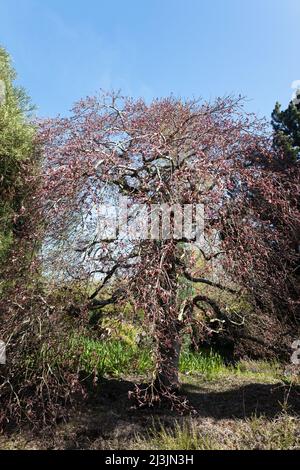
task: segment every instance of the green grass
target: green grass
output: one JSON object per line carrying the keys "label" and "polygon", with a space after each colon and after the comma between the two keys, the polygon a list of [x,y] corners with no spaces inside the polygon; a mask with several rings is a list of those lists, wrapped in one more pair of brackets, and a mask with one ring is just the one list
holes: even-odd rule
{"label": "green grass", "polygon": [[165,450],[213,450],[217,449],[217,443],[212,438],[212,437],[205,433],[200,433],[193,424],[187,421],[182,424],[175,422],[175,426],[167,428],[162,425],[156,426],[154,425],[146,437],[141,437],[137,436],[136,442],[136,446],[138,449]]}
{"label": "green grass", "polygon": [[276,450],[289,450],[300,449],[300,434],[299,419],[291,416],[283,412],[277,418],[270,420],[262,416],[249,419],[232,421],[230,428],[227,423],[226,433],[224,427],[207,423],[201,423],[188,419],[181,423],[176,422],[172,427],[155,426],[149,431],[148,435],[143,437],[137,436],[135,448],[140,449],[167,450]]}
{"label": "green grass", "polygon": [[148,373],[153,367],[153,363],[150,351],[144,349],[140,349],[137,345],[128,343],[123,340],[115,340],[117,339],[99,341],[90,339],[85,337],[73,337],[70,343],[70,353],[80,351],[79,362],[79,368],[88,373],[97,372],[98,375],[120,376],[126,374],[134,373],[143,375]]}
{"label": "green grass", "polygon": [[183,349],[180,358],[180,372],[185,373],[192,373],[194,372],[203,374],[209,378],[220,375],[226,371],[226,367],[223,360],[222,360],[221,356],[211,351],[209,352],[192,352],[187,349]]}
{"label": "green grass", "polygon": [[237,364],[232,370],[235,375],[245,376],[251,379],[262,380],[265,382],[271,381],[278,380],[282,379],[283,372],[282,367],[278,362],[274,361],[268,361],[240,360]]}
{"label": "green grass", "polygon": [[[104,340],[96,340],[83,336],[73,336],[70,341],[64,358],[69,360],[73,357],[79,362],[78,367],[88,373],[96,372],[98,376],[105,375],[116,377],[133,374],[146,376],[153,372],[154,368],[154,361],[150,346],[142,346],[135,343],[132,332],[128,336],[124,335],[117,339],[114,335],[112,338]],[[235,366],[226,366],[220,355],[211,351],[195,352],[190,351],[186,345],[181,352],[180,361],[180,372],[187,375],[200,374],[207,380],[213,380],[223,376],[229,376],[233,375],[246,377],[250,379],[254,378],[266,381],[272,381],[281,379],[282,374],[280,366],[276,362],[254,361],[241,361]]]}
{"label": "green grass", "polygon": [[239,376],[266,382],[274,382],[282,379],[282,366],[275,361],[263,361],[241,360],[235,365],[226,365],[220,355],[212,351],[192,352],[187,348],[182,351],[180,359],[180,372],[186,374],[200,374],[205,377],[206,380],[213,380],[223,376]]}
{"label": "green grass", "polygon": [[[108,336],[104,339],[91,338],[88,331],[82,334],[71,332],[69,340],[65,344],[61,344],[59,354],[48,348],[42,351],[42,360],[47,362],[51,365],[59,365],[68,364],[69,369],[85,371],[88,375],[95,373],[99,376],[108,376],[119,377],[129,375],[149,376],[155,370],[154,349],[154,344],[143,332],[140,328],[130,322],[121,322],[116,319],[106,318],[101,326]],[[242,376],[251,379],[258,379],[269,382],[282,379],[282,371],[280,365],[275,362],[255,361],[241,361],[235,365],[226,365],[220,355],[212,351],[191,351],[189,338],[185,336],[180,357],[179,369],[181,374],[195,376],[200,375],[206,380],[210,381],[221,377]]]}
{"label": "green grass", "polygon": [[[147,375],[154,370],[154,363],[150,348],[140,347],[131,340],[127,340],[127,338],[101,340],[95,340],[80,336],[74,336],[70,342],[68,355],[73,354],[76,358],[79,350],[79,368],[89,373],[96,371],[98,375],[104,375],[119,376],[129,374]],[[180,373],[200,373],[210,378],[217,376],[226,371],[226,367],[219,355],[212,352],[208,353],[197,353],[191,352],[187,349],[184,349],[181,354],[180,361]]]}

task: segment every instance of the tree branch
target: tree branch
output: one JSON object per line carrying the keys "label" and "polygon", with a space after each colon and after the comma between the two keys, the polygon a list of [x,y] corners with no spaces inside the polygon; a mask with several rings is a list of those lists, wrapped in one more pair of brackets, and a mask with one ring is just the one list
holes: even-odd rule
{"label": "tree branch", "polygon": [[201,278],[193,277],[189,272],[185,271],[184,272],[184,276],[190,281],[196,283],[201,283],[209,285],[228,292],[232,293],[233,294],[238,292],[229,287],[221,285],[220,283],[217,283],[205,278]]}

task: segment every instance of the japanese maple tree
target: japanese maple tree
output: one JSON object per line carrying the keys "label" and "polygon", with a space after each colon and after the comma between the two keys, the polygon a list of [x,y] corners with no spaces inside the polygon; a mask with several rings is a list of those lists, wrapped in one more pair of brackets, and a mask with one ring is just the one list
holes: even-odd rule
{"label": "japanese maple tree", "polygon": [[[291,192],[295,199],[298,191],[294,179],[291,185],[287,173],[278,173],[268,162],[272,162],[274,150],[264,122],[243,110],[241,100],[228,97],[209,103],[172,97],[155,100],[151,104],[113,94],[104,95],[83,99],[73,109],[70,117],[47,120],[41,124],[40,139],[44,146],[44,174],[37,206],[45,212],[48,237],[62,241],[73,240],[73,276],[92,279],[96,272],[99,285],[89,297],[89,306],[100,308],[110,303],[130,298],[138,308],[143,310],[151,333],[156,342],[156,375],[147,398],[152,401],[158,393],[171,394],[179,386],[178,369],[182,332],[192,320],[195,309],[211,309],[217,319],[224,320],[226,313],[206,291],[207,286],[223,291],[248,295],[257,309],[274,309],[283,308],[292,315],[297,305],[296,297],[285,286],[292,281],[289,270],[295,251],[289,248],[298,236],[299,214],[292,209]],[[126,196],[131,204],[182,206],[189,204],[203,204],[205,211],[205,243],[200,245],[183,237],[155,240],[150,238],[133,240],[124,245],[124,239],[106,240],[98,238],[93,229],[93,208],[108,201],[114,201],[120,195]],[[106,285],[115,286],[114,278],[122,279],[118,288],[105,298],[101,295]],[[180,296],[183,282],[198,286],[188,295]],[[68,275],[72,268],[72,264],[67,256],[63,265]],[[212,261],[218,270],[218,279],[213,276]]]}

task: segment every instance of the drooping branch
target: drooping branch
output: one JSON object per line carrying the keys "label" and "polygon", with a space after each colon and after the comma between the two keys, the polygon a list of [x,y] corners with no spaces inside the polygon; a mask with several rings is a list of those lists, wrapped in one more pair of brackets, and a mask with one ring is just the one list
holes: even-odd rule
{"label": "drooping branch", "polygon": [[105,285],[112,277],[120,266],[119,262],[110,269],[101,283],[94,292],[90,295],[89,300],[91,300],[95,299],[95,298],[103,288]]}
{"label": "drooping branch", "polygon": [[104,308],[105,306],[114,304],[115,303],[119,300],[124,292],[124,290],[122,289],[117,289],[112,296],[106,299],[98,300],[100,299],[92,299],[92,301],[88,304],[89,308],[94,309],[92,308],[99,309]]}
{"label": "drooping branch", "polygon": [[226,291],[233,294],[236,294],[237,292],[236,290],[231,288],[215,282],[205,278],[201,278],[193,277],[189,272],[185,270],[184,272],[184,276],[190,281],[194,283],[199,283],[206,284],[212,287],[215,287],[221,290]]}
{"label": "drooping branch", "polygon": [[216,301],[215,301],[207,296],[203,295],[196,295],[192,300],[192,305],[195,306],[199,307],[199,302],[203,302],[211,306],[218,318],[224,320],[228,320],[228,316],[222,311]]}
{"label": "drooping branch", "polygon": [[202,302],[208,304],[213,310],[217,317],[217,320],[220,320],[238,326],[240,326],[244,324],[244,320],[240,323],[238,323],[231,319],[229,317],[220,307],[216,301],[205,295],[196,295],[192,300],[190,304],[191,306],[191,310],[195,307],[202,308],[200,304]]}
{"label": "drooping branch", "polygon": [[[68,215],[79,212],[82,206],[86,212],[92,204],[103,204],[102,190],[109,187],[108,194],[129,196],[131,204],[166,205],[204,204],[207,216],[205,229],[210,248],[200,251],[205,261],[210,261],[219,256],[224,278],[215,282],[188,272],[187,267],[174,259],[176,245],[165,241],[141,240],[136,242],[138,249],[138,260],[126,273],[128,284],[128,295],[132,296],[136,308],[145,312],[145,318],[155,326],[154,335],[160,351],[157,357],[157,373],[163,375],[171,368],[170,357],[175,357],[175,342],[180,340],[178,333],[178,276],[183,275],[191,282],[207,285],[225,292],[237,294],[226,279],[230,279],[253,299],[258,294],[262,306],[272,307],[278,300],[278,293],[287,298],[288,308],[293,309],[296,301],[287,294],[287,267],[292,263],[289,237],[299,217],[289,206],[285,191],[277,181],[282,176],[273,174],[269,167],[259,165],[247,166],[247,162],[259,151],[261,160],[272,160],[272,152],[261,121],[241,113],[237,100],[227,98],[216,101],[215,105],[166,98],[147,105],[143,100],[120,98],[116,96],[83,100],[74,110],[74,117],[47,123],[41,135],[49,141],[45,154],[47,169],[42,187],[44,198],[54,203],[48,208],[49,230],[56,235],[58,229],[68,228]],[[130,253],[124,245],[127,241],[120,236],[111,250],[105,250],[102,258],[98,257],[97,249],[84,243],[84,250],[90,258],[81,260],[82,264],[92,261],[94,270],[89,270],[89,276],[99,273],[103,279],[90,298],[91,308],[99,309],[118,301],[124,294],[112,294],[108,299],[100,299],[100,292],[126,264]],[[199,294],[186,304],[187,315],[194,307],[211,309],[222,322],[234,322],[215,300]],[[291,193],[296,197],[297,187],[287,185]],[[180,241],[192,245],[193,240],[183,237]]]}
{"label": "drooping branch", "polygon": [[215,258],[226,252],[223,251],[219,251],[219,252],[208,255],[205,252],[205,251],[198,246],[199,247],[197,247],[205,260],[206,261],[210,261]]}

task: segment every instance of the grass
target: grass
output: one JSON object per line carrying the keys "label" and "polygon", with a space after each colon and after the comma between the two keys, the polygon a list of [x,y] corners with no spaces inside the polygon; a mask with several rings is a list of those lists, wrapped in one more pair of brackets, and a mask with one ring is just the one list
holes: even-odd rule
{"label": "grass", "polygon": [[168,428],[161,425],[152,428],[147,437],[137,437],[136,442],[136,449],[143,449],[164,450],[277,450],[291,450],[300,449],[300,434],[299,419],[291,416],[283,412],[275,420],[269,420],[264,417],[254,417],[245,421],[237,420],[232,422],[230,427],[226,426],[226,432],[222,425],[207,423],[202,424],[198,423],[194,420],[186,420],[182,423],[175,422],[173,426]]}
{"label": "grass", "polygon": [[217,444],[210,435],[198,432],[197,427],[185,420],[184,424],[179,424],[177,421],[172,428],[167,428],[161,425],[152,428],[147,437],[141,437],[137,436],[136,441],[136,448],[145,450],[149,449],[154,450],[213,450],[217,449]]}
{"label": "grass", "polygon": [[[297,409],[293,387],[278,387],[278,382],[282,375],[281,367],[275,362],[253,361],[241,361],[235,366],[227,366],[218,354],[211,352],[192,352],[188,344],[184,345],[180,360],[180,368],[184,385],[184,393],[192,399],[199,414],[184,418],[159,411],[158,415],[128,413],[128,392],[131,382],[147,376],[153,371],[154,363],[148,343],[137,343],[135,331],[123,325],[122,333],[112,331],[109,338],[101,340],[93,339],[83,335],[72,335],[68,343],[62,346],[61,354],[52,357],[50,366],[67,362],[71,370],[78,368],[90,375],[115,377],[119,380],[103,380],[103,399],[100,406],[97,402],[75,413],[70,427],[63,424],[58,428],[51,445],[46,441],[28,437],[28,443],[24,438],[23,432],[10,439],[0,437],[0,449],[41,448],[64,448],[172,450],[207,450],[300,449],[300,416],[296,417]],[[46,357],[42,358],[49,364],[49,349],[44,351]],[[275,387],[268,384],[276,383]]]}
{"label": "grass", "polygon": [[206,376],[208,379],[220,375],[226,371],[226,367],[220,355],[217,354],[211,351],[209,352],[192,352],[188,349],[183,349],[180,358],[180,372],[189,374],[194,372],[196,373],[200,373]]}
{"label": "grass", "polygon": [[[154,370],[154,363],[150,348],[144,346],[140,347],[130,339],[122,338],[116,339],[114,338],[100,341],[81,336],[74,336],[70,342],[68,355],[74,353],[74,358],[80,350],[79,367],[88,373],[97,372],[98,375],[107,375],[116,377],[134,373],[140,375],[146,375]],[[211,352],[192,352],[187,349],[183,349],[180,359],[180,372],[185,374],[200,373],[211,379],[222,374],[226,373],[226,367],[222,359],[218,354]]]}
{"label": "grass", "polygon": [[254,379],[266,382],[273,382],[282,379],[282,366],[275,361],[271,362],[265,361],[240,360],[236,365],[226,365],[220,355],[212,351],[206,352],[192,352],[188,349],[183,349],[180,359],[180,372],[187,374],[200,374],[205,377],[206,380],[212,380],[217,379],[223,376],[241,376],[250,379]]}
{"label": "grass", "polygon": [[[124,333],[118,338],[113,335],[111,338],[103,340],[97,340],[82,336],[72,336],[66,352],[67,359],[74,357],[78,362],[78,367],[82,370],[88,373],[96,372],[98,376],[108,376],[119,377],[133,374],[146,376],[153,372],[154,368],[154,364],[153,355],[149,346],[136,344],[134,340],[132,331],[128,334]],[[180,373],[187,375],[201,375],[208,381],[220,378],[226,376],[242,376],[250,379],[254,378],[261,381],[270,382],[277,381],[282,378],[282,371],[280,365],[275,362],[255,361],[241,361],[234,366],[225,364],[221,356],[213,351],[193,352],[185,345],[181,353],[180,360]],[[66,356],[61,358],[65,360]]]}
{"label": "grass", "polygon": [[275,361],[264,361],[244,360],[240,360],[232,370],[235,375],[248,377],[250,379],[254,379],[266,382],[272,381],[277,380],[275,381],[281,380],[283,376],[283,372],[282,365]]}
{"label": "grass", "polygon": [[107,375],[117,377],[125,374],[136,373],[144,375],[148,373],[153,367],[153,363],[150,352],[145,349],[139,349],[137,345],[133,344],[129,344],[123,340],[118,340],[114,339],[101,341],[94,340],[84,337],[75,337],[70,340],[70,352],[80,350],[79,364],[79,368],[88,373],[96,372],[98,375],[103,376]]}

